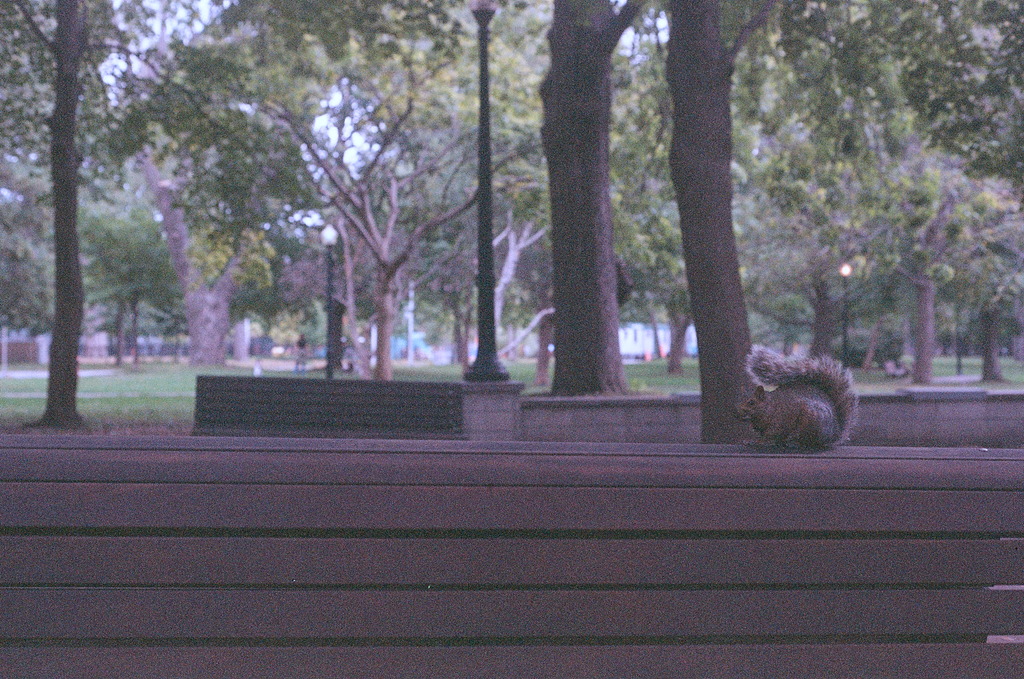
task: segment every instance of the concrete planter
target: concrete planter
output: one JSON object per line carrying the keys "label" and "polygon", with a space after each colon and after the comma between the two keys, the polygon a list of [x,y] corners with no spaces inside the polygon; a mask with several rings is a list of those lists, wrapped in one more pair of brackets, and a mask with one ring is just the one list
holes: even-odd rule
{"label": "concrete planter", "polygon": [[523,387],[521,383],[412,382],[408,381],[328,380],[281,377],[197,376],[194,434],[207,435],[469,439],[474,440],[515,440],[519,433],[519,396]]}
{"label": "concrete planter", "polygon": [[[852,435],[851,444],[877,446],[937,446],[1024,447],[1024,391],[988,392],[982,389],[906,388],[894,394],[861,396],[860,415]],[[527,397],[521,403],[521,432],[524,440],[557,441],[696,443],[700,441],[700,399],[698,394],[682,394],[670,397],[574,398]]]}

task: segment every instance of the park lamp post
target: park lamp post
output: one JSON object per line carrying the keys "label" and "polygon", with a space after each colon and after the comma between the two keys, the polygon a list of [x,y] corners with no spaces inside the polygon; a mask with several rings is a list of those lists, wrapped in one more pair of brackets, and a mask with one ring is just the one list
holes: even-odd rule
{"label": "park lamp post", "polygon": [[849,360],[848,349],[849,351],[849,279],[853,272],[853,268],[850,263],[844,262],[839,269],[839,273],[842,278],[843,284],[842,332],[842,355],[841,360],[844,366],[848,364]]}
{"label": "park lamp post", "polygon": [[325,301],[326,321],[326,364],[325,375],[328,380],[333,379],[334,356],[332,344],[334,317],[332,306],[333,299],[334,247],[337,242],[339,235],[338,231],[330,224],[320,231],[320,239],[325,248],[326,264],[326,297]]}
{"label": "park lamp post", "polygon": [[492,0],[470,0],[470,8],[478,26],[479,70],[480,85],[479,91],[478,164],[478,271],[477,281],[478,295],[478,347],[476,359],[473,365],[463,376],[467,381],[480,382],[507,381],[510,377],[498,359],[496,344],[495,289],[493,239],[492,178],[490,121],[488,46],[489,42],[489,25],[498,5]]}

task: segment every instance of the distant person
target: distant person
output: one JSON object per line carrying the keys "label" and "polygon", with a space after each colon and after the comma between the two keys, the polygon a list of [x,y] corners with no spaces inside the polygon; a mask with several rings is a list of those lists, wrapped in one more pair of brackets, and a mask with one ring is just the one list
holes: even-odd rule
{"label": "distant person", "polygon": [[298,374],[306,374],[307,343],[307,340],[304,334],[300,334],[296,343],[296,355],[295,372]]}

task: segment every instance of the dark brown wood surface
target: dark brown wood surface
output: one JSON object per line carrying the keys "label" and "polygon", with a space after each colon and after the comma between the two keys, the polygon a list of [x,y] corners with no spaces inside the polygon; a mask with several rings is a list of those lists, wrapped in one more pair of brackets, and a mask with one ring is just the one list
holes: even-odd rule
{"label": "dark brown wood surface", "polygon": [[945,644],[715,645],[683,645],[419,647],[380,646],[327,648],[314,646],[282,648],[253,647],[101,648],[0,648],[0,677],[73,677],[77,679],[239,679],[315,678],[320,679],[618,679],[644,677],[683,679],[750,679],[771,678],[800,679],[1007,679],[1024,675],[1024,645]]}
{"label": "dark brown wood surface", "polygon": [[968,491],[606,487],[338,485],[83,483],[8,482],[0,495],[0,525],[15,528],[43,528],[100,529],[115,526],[144,529],[332,530],[533,531],[763,531],[963,533],[1024,537],[1024,493],[1017,491]]}
{"label": "dark brown wood surface", "polygon": [[815,455],[748,447],[234,438],[0,436],[0,677],[406,677],[1024,677],[1024,646],[983,644],[988,637],[1024,632],[1024,451],[841,448]]}
{"label": "dark brown wood surface", "polygon": [[954,460],[1024,460],[1024,449],[893,447],[868,447],[844,446],[824,451],[805,452],[762,445],[686,444],[501,441],[413,440],[369,440],[358,438],[317,439],[274,437],[202,436],[158,436],[0,434],[0,449],[21,450],[38,449],[42,450],[179,451],[258,451],[385,452],[480,452],[514,454],[523,456],[559,454],[615,455],[634,454],[646,457],[664,455],[709,458],[724,456],[792,458],[797,459],[931,459]]}
{"label": "dark brown wood surface", "polygon": [[203,640],[210,644],[216,640],[311,641],[335,644],[355,640],[398,643],[476,641],[511,643],[518,640],[555,642],[680,641],[723,638],[812,639],[895,636],[955,640],[1016,633],[1024,629],[1024,591],[975,589],[925,590],[722,590],[669,591],[636,589],[607,591],[481,590],[399,590],[147,588],[0,588],[0,640]]}
{"label": "dark brown wood surface", "polygon": [[329,484],[652,487],[673,488],[763,488],[1024,490],[1024,459],[963,458],[959,459],[784,455],[765,456],[669,454],[617,454],[611,451],[566,451],[565,447],[541,447],[528,453],[486,449],[453,441],[388,441],[393,451],[379,450],[378,441],[344,440],[331,453],[311,444],[308,448],[291,439],[289,449],[189,449],[187,437],[179,449],[151,448],[8,448],[0,458],[0,481],[26,481]]}
{"label": "dark brown wood surface", "polygon": [[906,587],[910,586],[1005,585],[1024,581],[1024,542],[1017,540],[917,540],[695,539],[355,538],[340,538],[4,536],[0,538],[0,586],[104,585],[149,586],[183,585],[304,587],[325,586],[619,587],[732,587],[869,586]]}

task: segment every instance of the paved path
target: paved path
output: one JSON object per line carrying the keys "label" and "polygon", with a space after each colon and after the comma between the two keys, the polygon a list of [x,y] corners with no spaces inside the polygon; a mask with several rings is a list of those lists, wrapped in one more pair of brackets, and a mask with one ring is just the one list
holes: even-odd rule
{"label": "paved path", "polygon": [[[91,399],[102,398],[133,398],[150,397],[161,398],[194,397],[194,392],[81,392],[77,394],[77,398]],[[0,398],[29,399],[38,399],[47,397],[45,392],[6,392],[0,391]]]}
{"label": "paved path", "polygon": [[[0,378],[21,379],[36,379],[48,377],[48,371],[44,370],[9,370],[0,373]],[[112,376],[118,374],[118,371],[111,369],[87,369],[78,371],[79,377],[89,377]]]}

